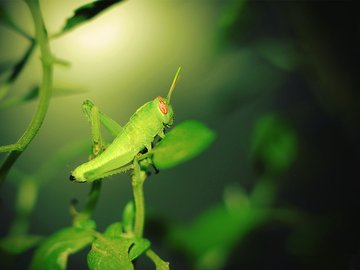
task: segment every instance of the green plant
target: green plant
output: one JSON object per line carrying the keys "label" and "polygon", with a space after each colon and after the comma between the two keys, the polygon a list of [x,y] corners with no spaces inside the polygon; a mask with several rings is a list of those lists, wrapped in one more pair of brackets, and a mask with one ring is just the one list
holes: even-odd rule
{"label": "green plant", "polygon": [[[103,233],[96,230],[96,222],[92,218],[101,190],[101,180],[94,180],[85,206],[83,211],[77,211],[74,205],[71,206],[72,226],[62,228],[49,237],[28,234],[28,219],[35,205],[39,189],[48,175],[54,172],[61,162],[52,162],[65,154],[67,160],[79,154],[84,146],[72,145],[66,149],[66,153],[57,153],[31,176],[13,168],[14,163],[31,142],[37,134],[46,116],[53,90],[53,65],[58,64],[67,64],[67,62],[57,58],[52,54],[49,43],[49,39],[58,37],[82,23],[92,18],[110,6],[121,1],[96,1],[83,6],[77,9],[72,17],[68,19],[63,29],[54,35],[48,36],[38,0],[25,0],[31,12],[35,27],[35,38],[31,37],[15,24],[2,8],[0,12],[0,19],[7,25],[29,40],[30,45],[24,56],[14,67],[12,72],[1,88],[0,96],[3,100],[0,105],[3,108],[16,105],[38,97],[39,101],[36,112],[29,126],[21,137],[16,143],[0,147],[0,152],[9,152],[0,169],[0,180],[2,185],[10,170],[20,179],[16,209],[17,215],[11,227],[8,235],[1,239],[0,244],[1,249],[14,254],[19,254],[39,244],[32,260],[30,269],[66,269],[68,256],[77,252],[88,246],[92,247],[87,258],[89,269],[134,269],[133,261],[144,253],[153,261],[157,269],[169,269],[169,263],[165,262],[152,250],[150,241],[143,237],[145,214],[145,207],[143,189],[143,185],[148,176],[150,165],[163,170],[171,168],[192,158],[206,149],[214,139],[214,133],[200,122],[192,120],[182,122],[164,136],[163,129],[158,134],[163,136],[161,141],[146,142],[148,153],[134,153],[130,161],[135,160],[125,169],[129,169],[133,172],[131,177],[134,197],[134,202],[129,202],[124,208],[122,221],[117,221],[107,227]],[[20,73],[36,46],[40,48],[43,76],[41,85],[31,89],[24,95],[5,99],[12,84]],[[108,145],[103,141],[100,129],[100,122],[106,126],[119,127],[110,117],[103,119],[96,106],[91,106],[86,112],[90,112],[89,119],[91,124],[93,145],[92,150],[94,161]],[[167,98],[169,104],[173,84]],[[113,133],[118,128],[110,128]],[[149,147],[151,143],[155,144],[153,148]],[[105,176],[101,174],[95,179]],[[127,164],[118,164],[120,167]]]}

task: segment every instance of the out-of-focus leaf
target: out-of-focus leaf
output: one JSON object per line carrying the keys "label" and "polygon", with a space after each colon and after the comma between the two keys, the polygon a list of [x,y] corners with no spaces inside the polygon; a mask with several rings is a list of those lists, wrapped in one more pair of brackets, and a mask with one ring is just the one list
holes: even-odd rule
{"label": "out-of-focus leaf", "polygon": [[71,227],[67,227],[69,228],[64,228],[54,234],[44,241],[38,249],[37,249],[32,261],[30,268],[32,270],[46,270],[50,269],[57,270],[61,270],[66,269],[67,261],[69,255],[77,252],[89,245],[90,245],[94,238],[91,231],[85,230],[79,228]]}
{"label": "out-of-focus leaf", "polygon": [[11,85],[16,79],[17,78],[27,62],[33,51],[35,47],[35,43],[32,39],[30,46],[24,54],[22,58],[13,66],[12,70],[9,75],[5,80],[0,86],[0,100],[4,98],[7,94],[11,87]]}
{"label": "out-of-focus leaf", "polygon": [[191,224],[176,227],[170,230],[169,239],[172,244],[178,248],[184,251],[192,257],[198,259],[199,269],[221,269],[222,263],[225,262],[234,246],[253,229],[267,219],[269,212],[265,210],[251,208],[246,205],[241,209],[229,209],[223,204],[219,204],[207,210]]}
{"label": "out-of-focus leaf", "polygon": [[31,55],[35,47],[36,43],[35,41],[32,41],[23,56],[19,61],[14,67],[12,72],[8,79],[8,82],[14,82],[24,67]]}
{"label": "out-of-focus leaf", "polygon": [[213,141],[215,138],[214,132],[200,122],[193,120],[189,120],[181,123],[174,128],[168,133],[166,135],[164,139],[160,141],[158,145],[150,152],[153,153],[153,161],[156,167],[160,169],[165,169],[170,168],[187,161],[203,152]]}
{"label": "out-of-focus leaf", "polygon": [[[265,222],[272,220],[283,222],[292,225],[297,224],[302,219],[298,212],[287,209],[273,208],[268,205],[259,205],[258,201],[254,201],[253,193],[249,195],[244,192],[242,188],[235,186],[229,186],[224,193],[224,203],[220,203],[210,208],[192,222],[185,225],[177,225],[169,230],[168,239],[174,246],[183,251],[192,258],[196,258],[197,269],[206,269],[210,270],[221,269],[235,246],[239,245],[244,238],[252,231]],[[267,188],[261,185],[261,189]]]}
{"label": "out-of-focus leaf", "polygon": [[270,177],[264,176],[258,179],[256,184],[253,188],[250,198],[251,202],[251,205],[257,207],[269,207],[272,205],[276,198],[276,193],[277,187],[275,179],[274,179]]}
{"label": "out-of-focus leaf", "polygon": [[220,29],[225,30],[226,30],[234,24],[240,15],[247,1],[243,0],[229,0],[225,5],[220,15],[219,22]]}
{"label": "out-of-focus leaf", "polygon": [[286,170],[291,165],[295,158],[297,153],[297,138],[295,132],[279,117],[274,114],[269,114],[260,118],[256,123],[252,143],[252,155],[256,158],[260,158],[266,168],[271,170],[273,172],[280,172]]}
{"label": "out-of-focus leaf", "polygon": [[1,75],[11,69],[12,66],[14,66],[14,62],[10,61],[8,61],[0,63],[0,75]]}
{"label": "out-of-focus leaf", "polygon": [[0,23],[6,24],[10,24],[11,22],[11,20],[8,14],[4,8],[3,7],[1,2],[0,4]]}
{"label": "out-of-focus leaf", "polygon": [[104,233],[104,236],[111,239],[121,238],[122,236],[123,228],[121,223],[119,222],[117,222],[112,224],[107,227]]}
{"label": "out-of-focus leaf", "polygon": [[0,240],[0,249],[1,249],[10,253],[17,254],[19,254],[28,250],[32,248],[38,244],[43,238],[43,237],[35,235],[12,235],[4,238]]}
{"label": "out-of-focus leaf", "polygon": [[58,35],[62,34],[70,30],[91,19],[111,6],[119,2],[124,1],[122,0],[108,0],[104,1],[95,1],[82,6],[76,9],[73,16],[67,19],[67,20],[62,30]]}
{"label": "out-of-focus leaf", "polygon": [[4,109],[18,105],[23,103],[34,99],[38,96],[38,92],[39,90],[38,86],[33,86],[26,94],[19,96],[15,96],[11,98],[9,98],[0,103],[0,109]]}
{"label": "out-of-focus leaf", "polygon": [[0,3],[0,23],[5,25],[15,31],[19,34],[31,41],[33,40],[32,37],[31,37],[18,26],[12,19],[7,12],[3,7],[1,1]]}
{"label": "out-of-focus leaf", "polygon": [[218,23],[217,38],[216,37],[217,47],[220,49],[230,41],[234,32],[234,28],[238,29],[238,25],[243,25],[238,22],[242,19],[246,5],[248,1],[246,0],[228,0],[223,2],[222,9],[220,12]]}
{"label": "out-of-focus leaf", "polygon": [[295,49],[288,41],[283,40],[283,41],[268,39],[262,39],[257,42],[254,46],[261,54],[261,55],[273,65],[285,71],[291,71],[297,66],[298,60]]}

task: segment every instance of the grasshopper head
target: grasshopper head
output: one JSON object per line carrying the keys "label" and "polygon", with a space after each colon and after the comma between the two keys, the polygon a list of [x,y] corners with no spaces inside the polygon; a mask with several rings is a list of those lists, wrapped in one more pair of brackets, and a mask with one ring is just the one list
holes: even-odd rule
{"label": "grasshopper head", "polygon": [[83,173],[82,166],[81,164],[79,167],[78,167],[73,171],[72,172],[69,177],[70,181],[81,183],[86,182],[87,180],[84,175]]}
{"label": "grasshopper head", "polygon": [[167,98],[164,98],[160,96],[158,96],[154,101],[155,105],[157,109],[157,115],[159,120],[166,126],[170,126],[173,124],[174,114],[172,107],[169,103]]}

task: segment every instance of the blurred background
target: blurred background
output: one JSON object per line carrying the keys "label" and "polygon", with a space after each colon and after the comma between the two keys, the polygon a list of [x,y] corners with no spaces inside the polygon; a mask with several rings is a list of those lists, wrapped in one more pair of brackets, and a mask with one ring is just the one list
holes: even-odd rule
{"label": "blurred background", "polygon": [[[354,2],[297,2],[228,0],[224,1],[130,0],[115,5],[77,28],[51,40],[51,50],[58,57],[72,63],[67,67],[56,65],[54,75],[55,94],[40,132],[17,161],[1,190],[0,220],[1,238],[6,235],[16,215],[16,205],[21,179],[35,175],[42,184],[32,190],[34,207],[29,218],[30,234],[46,236],[70,224],[69,206],[72,199],[78,199],[80,210],[85,201],[91,185],[71,183],[68,179],[71,170],[88,159],[91,137],[89,125],[81,111],[81,103],[90,98],[99,108],[121,124],[125,124],[139,106],[159,95],[166,95],[177,68],[182,65],[181,78],[171,99],[176,116],[175,124],[187,119],[195,119],[203,122],[217,134],[216,140],[202,155],[173,169],[165,170],[149,178],[145,185],[147,216],[145,236],[150,239],[161,257],[171,262],[172,269],[360,269],[360,189],[358,172],[359,160],[359,72],[360,18]],[[23,96],[41,81],[39,54],[37,49],[0,104],[0,146],[16,142],[26,128],[37,106],[37,99],[10,105],[6,100]],[[121,218],[122,208],[132,197],[130,178],[127,173],[104,179],[101,197],[94,217],[100,231]],[[21,59],[29,46],[29,42],[5,24],[0,24],[0,80],[4,81],[11,67]],[[57,33],[77,8],[89,1],[52,1],[40,1],[46,26],[50,35]],[[33,23],[25,2],[0,0],[1,8],[28,34],[33,34]],[[71,257],[69,269],[86,269],[86,252]],[[15,267],[22,267],[30,260],[31,250],[21,255]],[[21,196],[29,196],[29,188]]]}

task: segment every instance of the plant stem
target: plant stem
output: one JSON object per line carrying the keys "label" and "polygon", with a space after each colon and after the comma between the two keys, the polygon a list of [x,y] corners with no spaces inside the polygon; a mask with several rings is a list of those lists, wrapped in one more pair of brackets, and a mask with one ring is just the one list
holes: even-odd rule
{"label": "plant stem", "polygon": [[134,173],[132,181],[133,193],[135,205],[135,217],[134,232],[135,236],[140,237],[142,237],[144,228],[145,211],[144,200],[143,185],[143,181],[140,177],[140,174]]}
{"label": "plant stem", "polygon": [[35,26],[36,40],[39,45],[40,49],[42,63],[43,75],[42,83],[40,87],[39,94],[40,99],[37,110],[28,128],[18,142],[20,150],[23,150],[30,142],[34,137],[38,131],[42,124],[46,114],[49,105],[49,101],[52,93],[52,86],[53,60],[49,45],[49,42],[46,30],[43,22],[43,18],[41,12],[38,0],[25,0],[29,7],[34,21]]}
{"label": "plant stem", "polygon": [[[135,158],[133,164],[133,168],[132,183],[133,193],[135,204],[135,216],[134,233],[135,237],[142,238],[143,234],[145,217],[145,211],[144,198],[143,185],[145,180],[147,176],[145,172],[141,170],[139,162],[139,158]],[[155,265],[157,270],[169,270],[169,263],[162,260],[154,251],[150,249],[145,254],[152,260]]]}
{"label": "plant stem", "polygon": [[12,150],[3,163],[0,169],[0,186],[1,186],[8,172],[16,160],[36,135],[42,124],[46,115],[52,92],[52,86],[53,62],[46,30],[44,24],[38,0],[25,0],[29,8],[33,18],[35,27],[35,39],[40,48],[40,52],[41,56],[43,73],[42,77],[42,81],[39,92],[39,102],[35,113],[28,127],[15,145],[0,147],[0,152]]}
{"label": "plant stem", "polygon": [[161,259],[152,249],[148,249],[150,250],[146,251],[146,255],[153,261],[156,266],[156,270],[168,270],[170,269],[169,264],[169,262],[166,262]]}
{"label": "plant stem", "polygon": [[101,186],[102,180],[97,180],[93,182],[91,188],[85,208],[84,213],[90,218],[91,218],[100,196]]}

